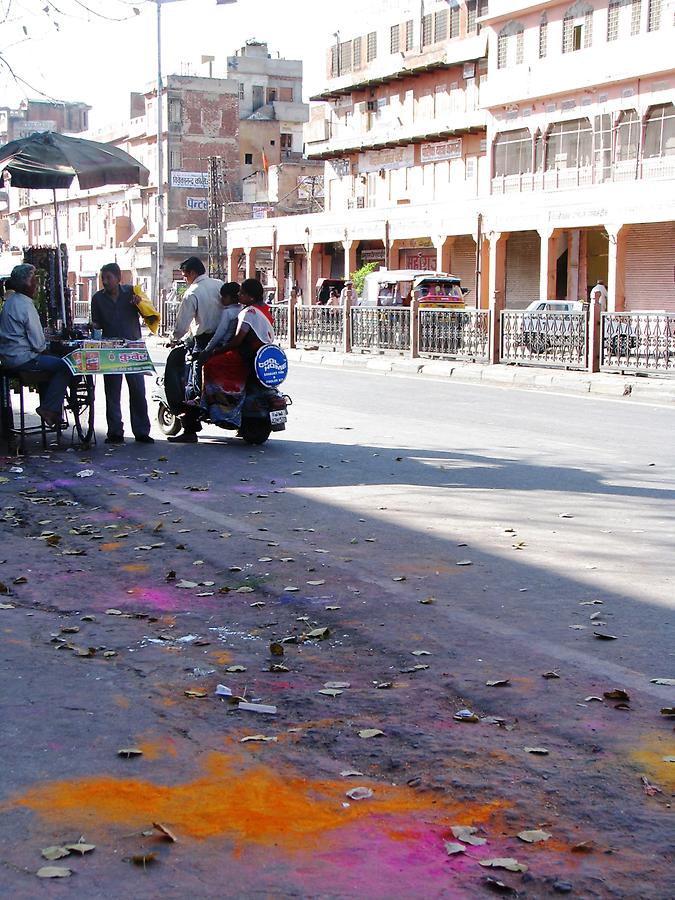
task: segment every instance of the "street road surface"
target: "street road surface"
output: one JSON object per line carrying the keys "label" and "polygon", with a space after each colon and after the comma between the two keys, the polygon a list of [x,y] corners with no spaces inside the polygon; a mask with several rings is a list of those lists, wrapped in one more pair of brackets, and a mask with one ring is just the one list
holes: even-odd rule
{"label": "street road surface", "polygon": [[[296,366],[286,386],[293,399],[287,431],[255,449],[209,426],[198,446],[158,443],[31,456],[13,473],[11,460],[2,460],[2,580],[9,593],[1,597],[3,758],[0,830],[0,896],[36,897],[40,866],[62,867],[74,873],[47,886],[61,896],[177,897],[472,898],[510,890],[524,896],[671,898],[675,776],[673,724],[675,648],[672,548],[675,541],[674,410],[630,403]],[[40,850],[82,839],[97,849],[47,862]],[[250,711],[214,694],[219,683],[244,700],[276,707],[276,713]],[[143,755],[121,758],[119,749],[141,750]],[[480,865],[505,858],[509,868]]]}

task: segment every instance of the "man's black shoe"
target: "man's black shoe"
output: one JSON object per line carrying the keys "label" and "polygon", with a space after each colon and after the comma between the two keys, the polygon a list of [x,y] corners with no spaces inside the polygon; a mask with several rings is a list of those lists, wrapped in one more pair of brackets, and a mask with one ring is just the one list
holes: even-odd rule
{"label": "man's black shoe", "polygon": [[126,441],[122,435],[112,435],[105,438],[105,444],[122,444]]}
{"label": "man's black shoe", "polygon": [[173,443],[197,443],[198,439],[197,434],[192,432],[183,432],[176,436],[168,437],[166,441]]}
{"label": "man's black shoe", "polygon": [[154,444],[155,442],[151,436],[147,435],[148,436],[139,436],[135,437],[135,441],[141,443],[150,444]]}

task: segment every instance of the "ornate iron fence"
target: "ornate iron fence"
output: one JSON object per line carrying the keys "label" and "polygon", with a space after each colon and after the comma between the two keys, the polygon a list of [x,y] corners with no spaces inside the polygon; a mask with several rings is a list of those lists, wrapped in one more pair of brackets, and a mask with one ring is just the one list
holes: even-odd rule
{"label": "ornate iron fence", "polygon": [[79,324],[89,323],[90,319],[90,301],[75,300],[73,306],[73,322]]}
{"label": "ornate iron fence", "polygon": [[601,319],[601,368],[606,371],[629,371],[649,373],[675,373],[675,313],[655,312],[637,312],[633,313],[603,313]]}
{"label": "ornate iron fence", "polygon": [[344,319],[344,308],[329,306],[303,306],[296,309],[296,343],[300,345],[329,347],[335,349],[341,348],[343,341]]}
{"label": "ornate iron fence", "polygon": [[515,363],[523,365],[546,366],[575,369],[587,369],[588,319],[586,312],[563,313],[546,311],[538,312],[504,310],[501,314],[501,349],[500,358],[503,363]]}
{"label": "ornate iron fence", "polygon": [[168,300],[163,303],[163,307],[161,311],[160,326],[160,333],[163,335],[167,335],[171,333],[176,323],[178,309],[180,305],[180,301],[168,301]]}
{"label": "ornate iron fence", "polygon": [[378,307],[372,308],[356,307],[351,309],[351,344],[354,349],[373,351],[387,350],[403,352],[410,350],[410,309],[397,307]]}
{"label": "ornate iron fence", "polygon": [[486,361],[489,356],[489,310],[463,310],[419,309],[419,355],[445,357],[475,361]]}
{"label": "ornate iron fence", "polygon": [[270,310],[272,317],[275,334],[278,343],[288,343],[289,339],[289,309],[287,303],[270,305]]}

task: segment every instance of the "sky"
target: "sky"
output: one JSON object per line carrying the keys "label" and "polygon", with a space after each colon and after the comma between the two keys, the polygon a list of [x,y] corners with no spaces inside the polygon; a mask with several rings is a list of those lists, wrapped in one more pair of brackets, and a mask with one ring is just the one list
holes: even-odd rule
{"label": "sky", "polygon": [[[89,121],[93,129],[128,118],[129,92],[143,90],[156,80],[156,3],[152,0],[0,0],[0,106],[17,106],[23,98],[47,95],[50,99],[82,101],[93,106]],[[214,55],[213,76],[225,76],[226,58],[249,39],[267,41],[271,53],[304,61],[304,85],[306,98],[324,86],[327,47],[334,42],[333,32],[339,29],[343,39],[366,32],[379,15],[415,5],[416,0],[269,0],[240,0],[234,5],[216,5],[216,0],[162,0],[163,74],[208,74],[207,66],[200,63],[202,55]],[[7,62],[24,84],[15,80],[2,60]]]}

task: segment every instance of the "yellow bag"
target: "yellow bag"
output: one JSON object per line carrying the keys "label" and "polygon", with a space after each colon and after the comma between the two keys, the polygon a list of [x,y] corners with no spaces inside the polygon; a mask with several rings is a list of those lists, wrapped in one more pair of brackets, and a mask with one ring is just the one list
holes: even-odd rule
{"label": "yellow bag", "polygon": [[133,287],[134,294],[141,299],[137,307],[141,316],[153,335],[157,334],[160,322],[160,315],[157,310],[153,307],[152,303],[143,290],[138,284]]}

